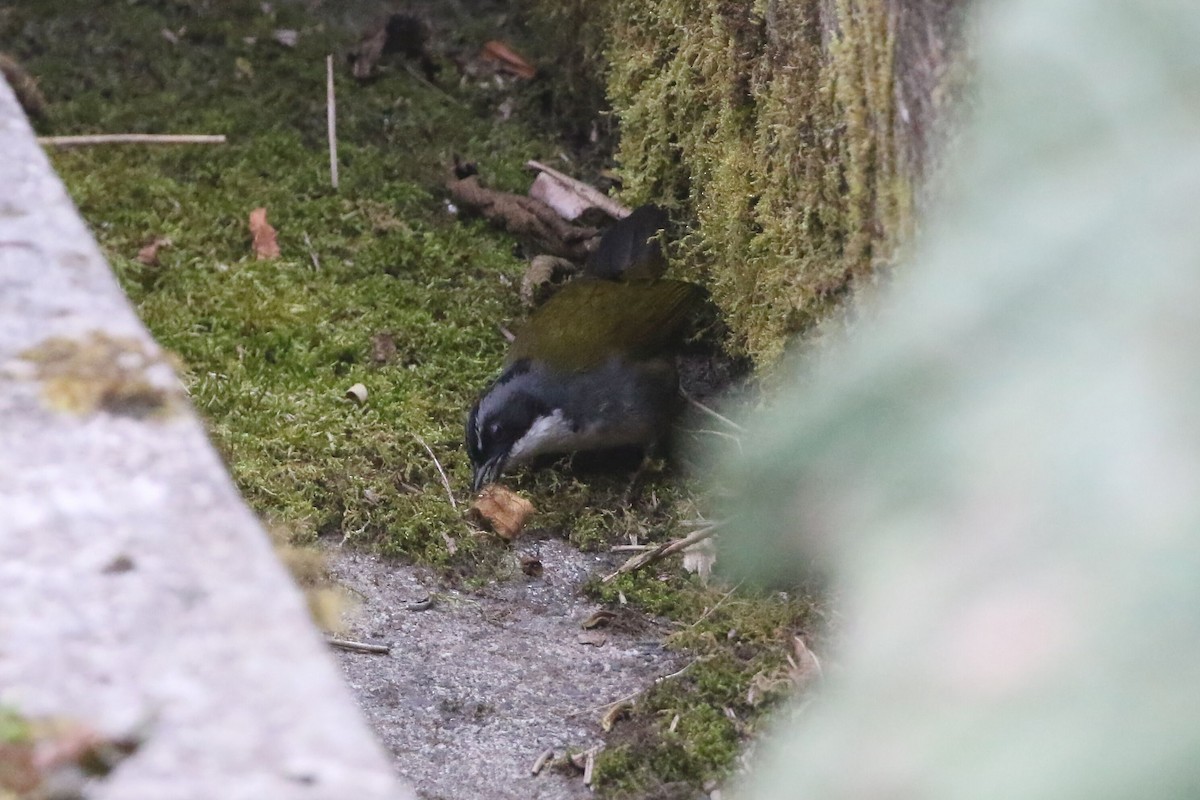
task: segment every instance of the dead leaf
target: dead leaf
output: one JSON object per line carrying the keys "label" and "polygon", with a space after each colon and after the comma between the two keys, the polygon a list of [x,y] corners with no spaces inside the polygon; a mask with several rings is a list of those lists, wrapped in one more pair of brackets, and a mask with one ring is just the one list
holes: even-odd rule
{"label": "dead leaf", "polygon": [[170,246],[172,243],[170,239],[165,237],[155,237],[152,241],[140,249],[136,257],[137,261],[147,266],[159,266],[158,252],[163,247]]}
{"label": "dead leaf", "polygon": [[252,248],[258,260],[271,260],[277,258],[281,255],[277,240],[277,232],[267,221],[267,210],[263,206],[250,212],[249,219],[249,227],[253,237]]}
{"label": "dead leaf", "polygon": [[521,568],[523,573],[528,576],[537,578],[542,576],[545,568],[539,558],[532,556],[526,555],[521,557],[520,562]]}
{"label": "dead leaf", "polygon": [[292,29],[277,29],[272,32],[272,39],[281,45],[288,47],[296,47],[299,37],[299,31]]}
{"label": "dead leaf", "polygon": [[708,538],[689,546],[683,550],[683,568],[689,572],[698,574],[702,584],[706,585],[716,560],[717,554],[715,543],[712,538]]}
{"label": "dead leaf", "polygon": [[613,612],[605,610],[598,610],[592,614],[581,623],[581,628],[586,629],[593,629],[607,626],[616,616]]}
{"label": "dead leaf", "polygon": [[235,60],[235,74],[240,79],[252,79],[254,76],[254,70],[250,61],[244,57],[237,57]]}
{"label": "dead leaf", "polygon": [[529,516],[533,514],[535,509],[531,502],[512,491],[498,484],[493,484],[484,488],[470,508],[470,512],[498,535],[507,540],[511,541],[521,532]]}
{"label": "dead leaf", "polygon": [[371,361],[377,365],[386,364],[394,359],[397,353],[397,347],[395,341],[394,335],[390,333],[382,332],[372,336],[370,340],[371,344]]}
{"label": "dead leaf", "polygon": [[484,44],[481,51],[481,57],[496,64],[499,69],[525,79],[530,79],[536,76],[537,70],[524,58],[504,43],[496,40],[491,40]]}

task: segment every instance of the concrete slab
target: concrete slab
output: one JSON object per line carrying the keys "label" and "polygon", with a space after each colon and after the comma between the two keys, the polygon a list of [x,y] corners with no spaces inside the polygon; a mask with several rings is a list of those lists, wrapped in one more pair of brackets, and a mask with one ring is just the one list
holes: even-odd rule
{"label": "concrete slab", "polygon": [[386,755],[364,723],[324,643],[309,621],[302,598],[277,560],[257,520],[238,495],[170,368],[126,301],[101,253],[40,149],[8,86],[0,80],[0,704],[28,715],[63,716],[115,736],[144,729],[145,743],[107,777],[88,789],[89,798],[206,798],[410,798],[391,772]]}

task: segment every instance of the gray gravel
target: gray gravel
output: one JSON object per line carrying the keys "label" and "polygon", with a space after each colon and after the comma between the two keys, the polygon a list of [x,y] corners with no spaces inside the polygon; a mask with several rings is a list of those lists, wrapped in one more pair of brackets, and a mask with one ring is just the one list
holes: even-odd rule
{"label": "gray gravel", "polygon": [[[543,750],[587,749],[602,742],[601,706],[649,687],[655,678],[677,669],[682,662],[659,645],[666,629],[653,626],[633,632],[602,629],[607,641],[600,646],[581,643],[581,623],[599,608],[580,597],[579,588],[590,572],[611,568],[620,558],[581,553],[560,540],[518,541],[512,558],[536,553],[545,567],[541,578],[516,577],[477,592],[443,591],[431,572],[346,548],[333,552],[334,578],[363,597],[346,633],[347,638],[393,645],[389,656],[340,652],[340,662],[363,710],[393,756],[398,770],[424,798],[508,798],[562,800],[591,796],[580,778],[547,769],[534,778],[529,769]],[[432,593],[435,603],[426,611],[410,611],[407,605]]]}

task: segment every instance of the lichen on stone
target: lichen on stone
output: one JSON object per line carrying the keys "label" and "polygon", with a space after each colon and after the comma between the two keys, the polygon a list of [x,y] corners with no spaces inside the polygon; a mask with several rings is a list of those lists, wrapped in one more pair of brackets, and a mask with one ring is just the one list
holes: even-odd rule
{"label": "lichen on stone", "polygon": [[137,338],[113,336],[101,331],[94,331],[83,338],[51,337],[23,352],[21,358],[35,365],[37,379],[41,381],[43,398],[49,406],[59,411],[81,415],[102,412],[141,419],[166,415],[182,397],[182,389],[150,374],[153,367],[165,365],[164,356],[149,349]]}

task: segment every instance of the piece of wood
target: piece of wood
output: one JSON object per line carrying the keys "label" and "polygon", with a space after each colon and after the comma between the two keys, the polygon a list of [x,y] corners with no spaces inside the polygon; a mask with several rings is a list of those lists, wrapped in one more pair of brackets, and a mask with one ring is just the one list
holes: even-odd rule
{"label": "piece of wood", "polygon": [[176,134],[147,134],[127,133],[125,134],[105,134],[38,137],[36,142],[45,147],[61,147],[84,146],[103,144],[222,144],[226,142],[226,135]]}
{"label": "piece of wood", "polygon": [[472,210],[517,236],[531,240],[541,251],[580,262],[586,259],[599,232],[594,228],[571,224],[560,217],[546,204],[527,196],[493,190],[483,186],[475,174],[452,180],[446,184],[453,200],[459,207]]}
{"label": "piece of wood", "polygon": [[535,160],[529,160],[524,164],[528,168],[536,170],[548,176],[573,193],[578,195],[589,205],[600,209],[615,219],[621,219],[632,213],[632,209],[614,200],[595,188],[542,163]]}

